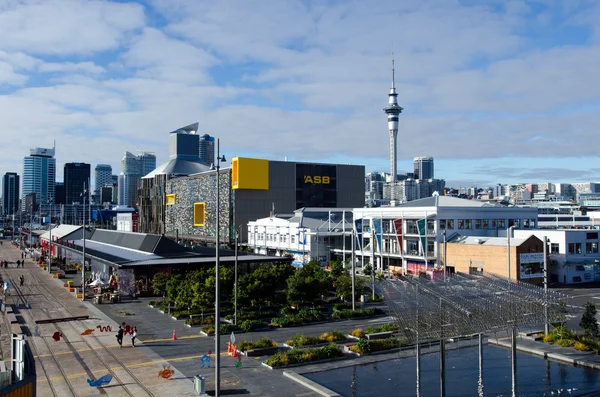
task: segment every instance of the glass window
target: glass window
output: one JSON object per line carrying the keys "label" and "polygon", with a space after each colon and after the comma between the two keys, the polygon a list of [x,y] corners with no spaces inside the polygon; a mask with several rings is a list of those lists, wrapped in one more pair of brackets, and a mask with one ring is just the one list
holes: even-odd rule
{"label": "glass window", "polygon": [[598,253],[598,243],[596,242],[587,242],[586,245],[586,254]]}
{"label": "glass window", "polygon": [[445,219],[441,219],[440,222],[440,230],[445,230],[446,228],[446,221]]}
{"label": "glass window", "polygon": [[461,219],[459,219],[458,222],[458,229],[464,229],[465,227],[465,220]]}
{"label": "glass window", "polygon": [[557,243],[551,243],[550,252],[550,253],[554,254],[558,254],[559,252],[559,244]]}
{"label": "glass window", "polygon": [[453,219],[448,219],[447,222],[447,228],[449,229],[453,229],[455,228],[454,221]]}
{"label": "glass window", "polygon": [[590,232],[586,233],[586,238],[589,239],[598,239],[598,232]]}
{"label": "glass window", "polygon": [[530,221],[529,219],[525,219],[524,222],[523,227],[525,228],[529,228],[530,226]]}
{"label": "glass window", "polygon": [[475,229],[481,229],[482,227],[482,220],[480,219],[476,219],[475,222]]}
{"label": "glass window", "polygon": [[578,254],[582,254],[582,244],[580,243],[575,243],[575,252]]}
{"label": "glass window", "polygon": [[506,228],[505,224],[505,220],[503,219],[499,219],[498,222],[498,227],[501,228]]}
{"label": "glass window", "polygon": [[295,235],[291,235],[290,237],[291,241],[291,243],[295,243]]}
{"label": "glass window", "polygon": [[515,227],[516,228],[520,228],[520,226],[521,220],[519,219],[514,219],[513,224]]}
{"label": "glass window", "polygon": [[482,228],[484,229],[488,229],[490,227],[490,223],[488,219],[483,219],[482,222]]}
{"label": "glass window", "polygon": [[493,219],[491,225],[492,225],[492,229],[494,229],[498,227],[498,223],[496,219]]}
{"label": "glass window", "polygon": [[569,243],[568,246],[568,250],[569,254],[574,254],[575,252],[575,244],[573,243]]}
{"label": "glass window", "polygon": [[465,222],[465,229],[472,229],[472,220],[470,219],[466,219]]}

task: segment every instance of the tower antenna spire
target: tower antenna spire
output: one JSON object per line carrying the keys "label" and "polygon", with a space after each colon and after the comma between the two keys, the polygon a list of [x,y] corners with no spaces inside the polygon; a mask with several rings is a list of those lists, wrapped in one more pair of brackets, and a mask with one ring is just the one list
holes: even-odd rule
{"label": "tower antenna spire", "polygon": [[395,89],[395,65],[394,52],[392,52],[392,87],[390,88]]}

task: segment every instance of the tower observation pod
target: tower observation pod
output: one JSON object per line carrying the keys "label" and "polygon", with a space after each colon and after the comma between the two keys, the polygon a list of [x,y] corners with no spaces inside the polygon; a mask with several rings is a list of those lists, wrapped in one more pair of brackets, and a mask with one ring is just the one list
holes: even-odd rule
{"label": "tower observation pod", "polygon": [[397,96],[395,85],[395,69],[394,60],[392,56],[392,83],[388,97],[389,95],[388,105],[383,109],[387,115],[388,121],[388,127],[390,139],[389,147],[390,153],[390,172],[392,177],[391,182],[395,184],[397,177],[397,144],[398,124],[399,114],[402,112],[403,108],[398,105]]}

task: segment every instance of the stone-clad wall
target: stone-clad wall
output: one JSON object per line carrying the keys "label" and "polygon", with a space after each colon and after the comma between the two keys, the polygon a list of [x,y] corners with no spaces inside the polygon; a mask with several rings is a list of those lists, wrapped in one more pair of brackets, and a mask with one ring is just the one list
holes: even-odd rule
{"label": "stone-clad wall", "polygon": [[[175,205],[166,206],[166,233],[174,235],[178,233],[182,238],[206,238],[211,239],[215,238],[216,190],[216,172],[209,172],[197,175],[179,178],[167,181],[166,188],[166,194],[176,194]],[[226,242],[233,236],[231,230],[233,207],[233,195],[231,187],[231,169],[220,170],[219,184],[220,188],[220,213],[219,217],[221,236],[221,241]],[[193,208],[195,202],[205,202],[206,208],[205,226],[194,226],[193,219]]]}

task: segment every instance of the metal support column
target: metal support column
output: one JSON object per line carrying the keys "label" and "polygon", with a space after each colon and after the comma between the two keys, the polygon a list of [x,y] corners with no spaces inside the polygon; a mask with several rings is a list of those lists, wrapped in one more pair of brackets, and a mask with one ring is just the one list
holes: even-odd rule
{"label": "metal support column", "polygon": [[549,333],[548,312],[548,283],[547,276],[548,278],[547,267],[547,257],[548,253],[547,250],[548,240],[546,236],[544,236],[543,240],[544,248],[543,246],[544,258],[543,264],[544,268],[543,272],[544,270],[543,276],[544,275],[543,281],[544,287],[544,331],[546,337]]}
{"label": "metal support column", "polygon": [[479,333],[481,334],[478,334],[478,355],[479,369],[478,390],[478,395],[479,397],[483,397],[484,396],[483,389],[483,334]]}
{"label": "metal support column", "polygon": [[517,344],[516,337],[516,326],[513,324],[511,328],[511,362],[512,384],[512,397],[517,397],[517,363],[516,356],[517,352],[516,345]]}
{"label": "metal support column", "polygon": [[445,348],[444,325],[443,302],[440,297],[440,315],[441,319],[440,340],[440,353],[439,351],[440,357],[440,397],[445,397]]}

